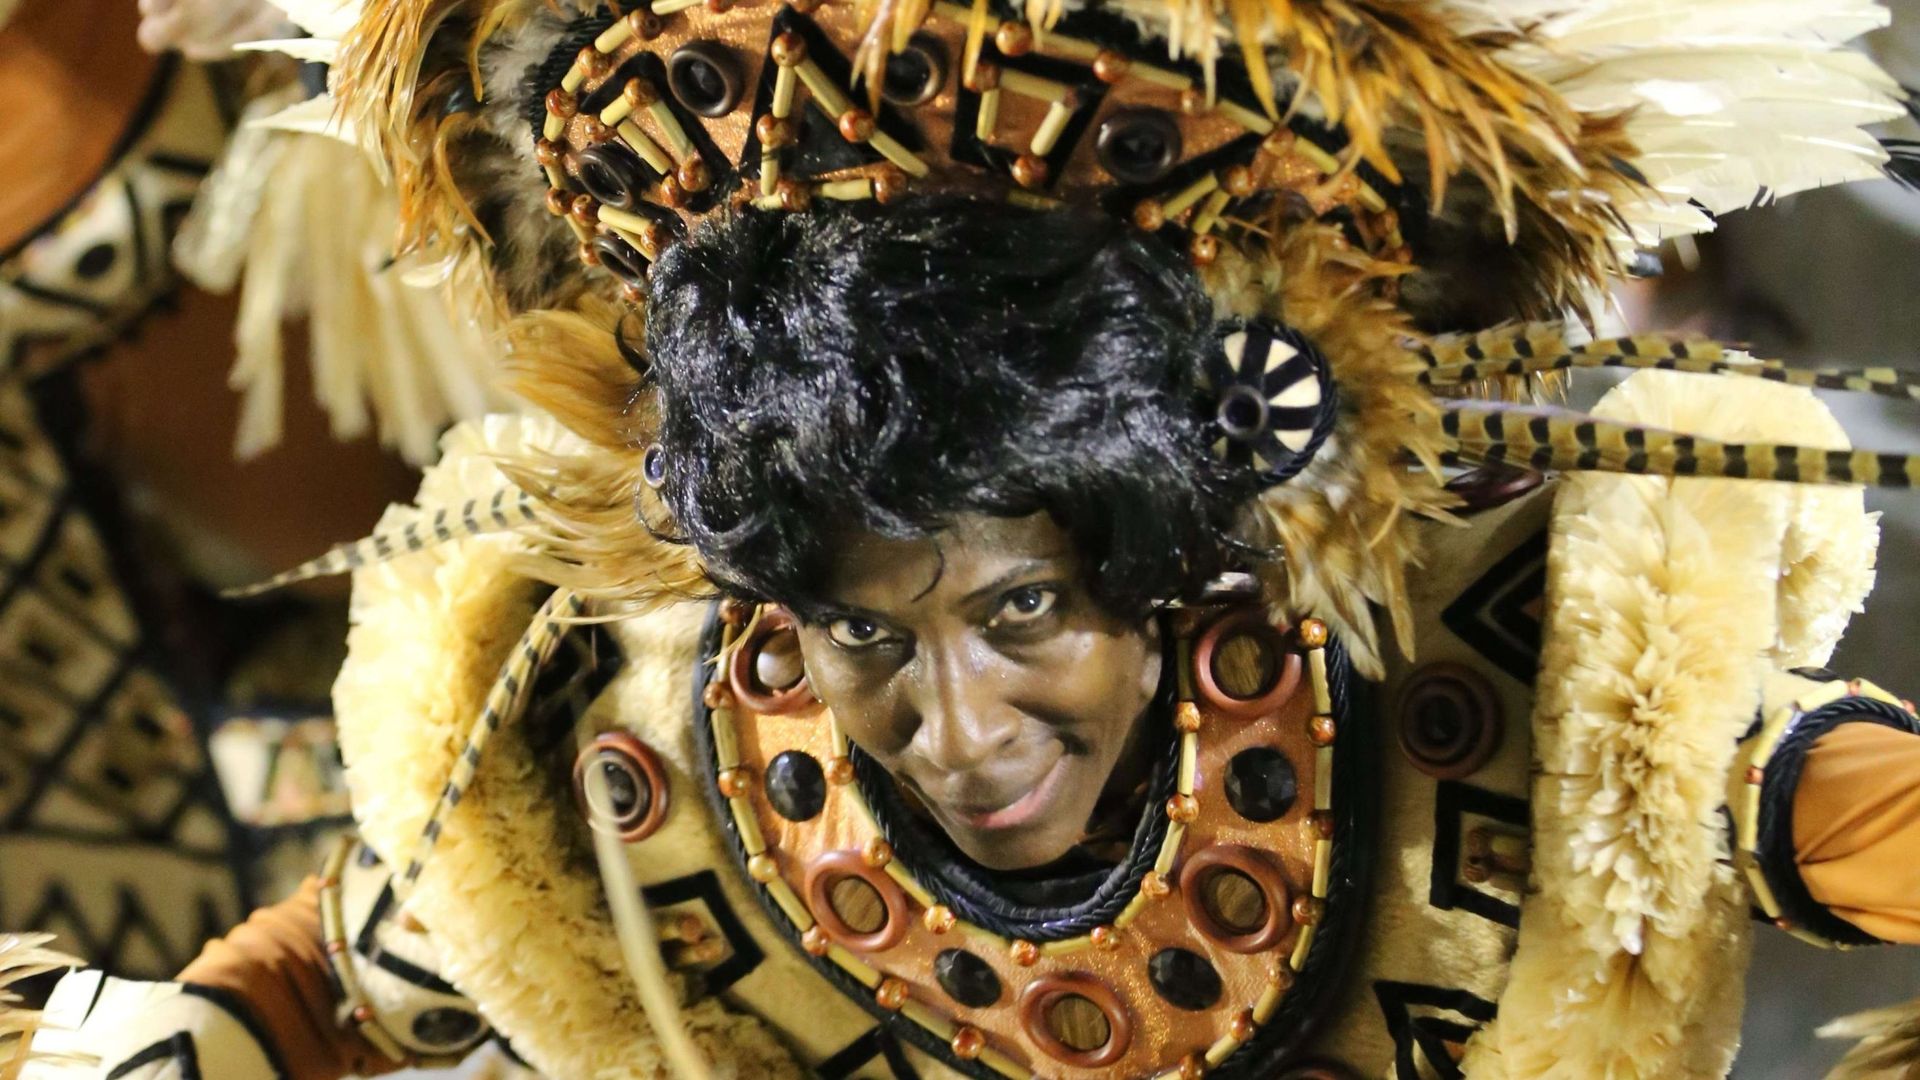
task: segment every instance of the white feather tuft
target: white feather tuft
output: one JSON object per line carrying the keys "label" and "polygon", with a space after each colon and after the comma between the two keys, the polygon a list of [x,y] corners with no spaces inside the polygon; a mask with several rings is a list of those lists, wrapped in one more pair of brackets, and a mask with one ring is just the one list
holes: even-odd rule
{"label": "white feather tuft", "polygon": [[361,0],[268,0],[290,20],[313,37],[341,41],[350,33],[358,19],[362,8]]}

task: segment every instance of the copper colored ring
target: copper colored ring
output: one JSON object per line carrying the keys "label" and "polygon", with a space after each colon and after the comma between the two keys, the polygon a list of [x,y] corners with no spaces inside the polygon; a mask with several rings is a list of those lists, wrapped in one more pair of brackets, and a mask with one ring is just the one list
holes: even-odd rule
{"label": "copper colored ring", "polygon": [[[1026,1035],[1045,1053],[1070,1067],[1086,1069],[1104,1068],[1120,1060],[1129,1048],[1132,1034],[1130,1016],[1118,997],[1108,986],[1089,975],[1078,973],[1045,975],[1030,983],[1021,993],[1018,1006],[1020,1023]],[[1094,1004],[1103,1013],[1108,1025],[1108,1039],[1102,1046],[1089,1050],[1080,1050],[1066,1044],[1054,1034],[1048,1022],[1051,1007],[1065,996],[1079,996]]]}
{"label": "copper colored ring", "polygon": [[[820,854],[806,868],[803,887],[806,901],[817,923],[831,940],[853,951],[867,953],[882,951],[897,945],[909,930],[908,900],[904,890],[885,871],[873,868],[860,851],[838,850]],[[887,917],[883,925],[871,932],[862,933],[846,923],[832,906],[832,886],[846,877],[857,877],[872,887],[881,898]]]}
{"label": "copper colored ring", "polygon": [[585,790],[586,768],[606,755],[617,756],[630,763],[635,776],[647,786],[647,807],[636,822],[619,825],[616,834],[623,842],[632,843],[642,840],[656,832],[664,822],[669,807],[669,788],[666,770],[658,755],[642,740],[624,731],[609,731],[599,735],[577,756],[573,771],[573,787],[577,805],[583,817],[593,826],[596,820]]}
{"label": "copper colored ring", "polygon": [[792,632],[795,624],[792,616],[784,608],[763,608],[758,623],[748,637],[733,651],[728,666],[728,682],[735,696],[744,707],[761,714],[784,714],[798,711],[813,704],[815,700],[803,667],[800,678],[790,687],[774,690],[762,686],[754,669],[759,653],[766,643],[778,633]]}
{"label": "copper colored ring", "polygon": [[[1424,774],[1442,780],[1458,780],[1474,774],[1488,762],[1501,744],[1504,725],[1501,704],[1495,691],[1479,673],[1460,664],[1436,663],[1417,670],[1400,691],[1395,711],[1400,747],[1415,767]],[[1434,699],[1448,700],[1457,710],[1465,726],[1459,740],[1443,746],[1430,745],[1421,739],[1419,707]]]}
{"label": "copper colored ring", "polygon": [[[1194,683],[1199,697],[1212,709],[1235,718],[1250,719],[1273,713],[1296,692],[1301,681],[1303,663],[1299,653],[1287,647],[1284,636],[1256,611],[1244,610],[1228,615],[1210,624],[1199,636],[1194,645],[1192,662]],[[1228,693],[1218,685],[1213,672],[1213,660],[1218,649],[1230,636],[1240,632],[1252,633],[1266,638],[1277,668],[1272,686],[1256,698],[1240,698]]]}
{"label": "copper colored ring", "polygon": [[[1189,921],[1212,941],[1233,952],[1247,954],[1263,952],[1275,947],[1291,926],[1289,889],[1279,870],[1266,855],[1250,847],[1221,844],[1200,849],[1186,859],[1179,873],[1178,886]],[[1265,905],[1265,920],[1253,931],[1243,931],[1221,924],[1208,907],[1202,887],[1212,872],[1231,869],[1243,874],[1259,888]]]}

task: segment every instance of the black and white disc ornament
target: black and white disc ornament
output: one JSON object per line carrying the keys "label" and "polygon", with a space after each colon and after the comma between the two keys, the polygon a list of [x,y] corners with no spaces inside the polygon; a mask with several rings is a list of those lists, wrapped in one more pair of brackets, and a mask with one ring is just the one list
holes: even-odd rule
{"label": "black and white disc ornament", "polygon": [[1304,469],[1332,432],[1336,415],[1336,394],[1324,356],[1306,339],[1286,326],[1262,318],[1224,327],[1219,350],[1211,357],[1205,374],[1213,405],[1207,432],[1214,454],[1229,463],[1254,469],[1267,487],[1284,483]]}

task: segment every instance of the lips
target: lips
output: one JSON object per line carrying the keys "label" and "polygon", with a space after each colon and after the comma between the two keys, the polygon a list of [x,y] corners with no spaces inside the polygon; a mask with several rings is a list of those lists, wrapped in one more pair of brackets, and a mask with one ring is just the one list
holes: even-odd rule
{"label": "lips", "polygon": [[1010,802],[995,808],[976,810],[951,809],[954,816],[969,828],[979,831],[997,831],[1018,828],[1039,819],[1053,802],[1066,774],[1066,755],[1056,759],[1045,775],[1027,791]]}

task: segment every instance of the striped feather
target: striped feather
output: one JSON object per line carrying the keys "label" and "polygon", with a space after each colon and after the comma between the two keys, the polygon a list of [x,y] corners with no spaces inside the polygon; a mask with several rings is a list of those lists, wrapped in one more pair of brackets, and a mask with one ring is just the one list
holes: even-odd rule
{"label": "striped feather", "polygon": [[516,529],[537,521],[536,497],[516,488],[502,488],[490,498],[471,498],[457,508],[443,507],[421,515],[398,531],[379,532],[357,541],[338,545],[323,555],[259,583],[226,590],[221,594],[229,600],[256,596],[311,579],[342,574],[456,540]]}
{"label": "striped feather", "polygon": [[479,716],[475,718],[450,774],[400,873],[393,882],[396,894],[403,902],[418,881],[448,819],[471,786],[492,735],[502,726],[515,720],[524,710],[532,685],[574,623],[585,612],[586,600],[578,594],[564,589],[555,591],[538,611],[503,666]]}
{"label": "striped feather", "polygon": [[1920,457],[1863,450],[1827,450],[1786,444],[1722,442],[1702,437],[1617,422],[1568,410],[1481,402],[1446,403],[1441,409],[1441,430],[1453,448],[1444,459],[1447,464],[1509,463],[1543,471],[1593,471],[1662,476],[1692,476],[1911,489],[1920,475]]}
{"label": "striped feather", "polygon": [[1857,368],[1790,368],[1776,360],[1756,360],[1707,341],[1639,337],[1597,342],[1579,349],[1552,354],[1480,359],[1435,365],[1420,375],[1421,381],[1439,388],[1494,379],[1536,375],[1590,368],[1650,369],[1753,378],[1805,388],[1867,393],[1908,400],[1920,400],[1920,382],[1910,373],[1887,367]]}

